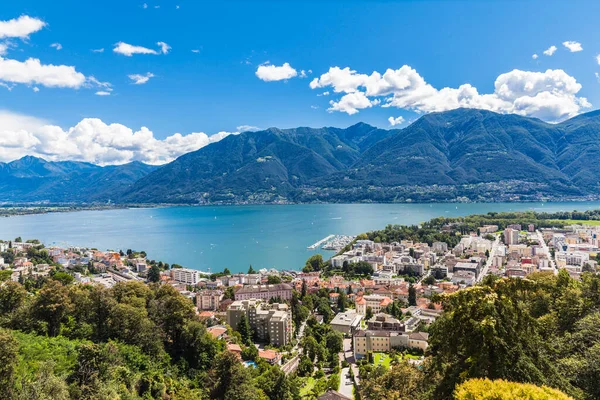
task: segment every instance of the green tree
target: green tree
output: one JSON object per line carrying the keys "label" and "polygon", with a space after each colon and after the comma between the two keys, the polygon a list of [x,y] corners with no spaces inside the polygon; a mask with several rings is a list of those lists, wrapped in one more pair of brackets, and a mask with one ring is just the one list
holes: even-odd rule
{"label": "green tree", "polygon": [[60,271],[58,271],[52,275],[52,279],[62,283],[65,286],[72,283],[74,281],[74,277],[68,273]]}
{"label": "green tree", "polygon": [[365,320],[370,320],[373,316],[373,312],[371,307],[367,307],[366,310],[365,316]]}
{"label": "green tree", "polygon": [[65,321],[72,307],[69,297],[67,288],[63,284],[58,281],[51,280],[47,282],[36,297],[34,303],[33,308],[34,314],[38,319],[46,324],[46,329],[49,336],[57,336],[60,332],[61,326]]}
{"label": "green tree", "polygon": [[343,351],[343,336],[338,332],[332,330],[327,333],[325,340],[326,346],[330,353],[335,354],[339,353]]}
{"label": "green tree", "polygon": [[210,398],[218,400],[250,400],[259,399],[261,393],[254,387],[249,370],[243,367],[236,356],[232,352],[225,351],[218,354],[214,361],[214,367],[210,373]]}
{"label": "green tree", "polygon": [[0,286],[0,316],[8,315],[12,313],[20,307],[25,301],[27,297],[27,291],[19,284],[15,282],[10,281]]}
{"label": "green tree", "polygon": [[15,376],[15,371],[18,361],[18,343],[11,334],[9,330],[0,329],[0,388],[2,388],[2,394],[5,398],[10,399],[12,395]]}
{"label": "green tree", "polygon": [[337,307],[339,312],[343,312],[346,310],[347,296],[345,292],[341,291],[340,290],[337,302]]}
{"label": "green tree", "polygon": [[257,273],[254,269],[252,265],[250,265],[248,270],[247,274],[255,274]]}
{"label": "green tree", "polygon": [[313,272],[320,271],[324,268],[324,263],[323,258],[321,254],[315,254],[308,259],[304,268],[303,267],[303,272]]}
{"label": "green tree", "polygon": [[148,281],[156,283],[160,281],[160,269],[158,265],[155,264],[151,266],[151,267],[148,271],[147,275]]}
{"label": "green tree", "polygon": [[300,361],[298,367],[298,375],[304,377],[311,376],[313,372],[314,368],[313,362],[308,356],[305,355],[301,356]]}
{"label": "green tree", "polygon": [[280,277],[275,275],[269,275],[267,278],[267,283],[270,284],[279,284],[282,282]]}
{"label": "green tree", "polygon": [[252,337],[253,337],[253,333],[251,329],[249,321],[246,314],[243,314],[236,328],[236,330],[240,333],[243,343],[247,346],[252,346],[253,342]]}
{"label": "green tree", "polygon": [[416,300],[417,300],[416,290],[412,284],[413,283],[409,284],[408,295],[408,302],[409,306],[416,306],[417,302]]}

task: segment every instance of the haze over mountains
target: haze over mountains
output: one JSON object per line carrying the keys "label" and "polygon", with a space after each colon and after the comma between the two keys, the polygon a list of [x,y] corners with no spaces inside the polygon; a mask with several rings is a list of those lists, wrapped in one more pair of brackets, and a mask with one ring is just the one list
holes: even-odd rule
{"label": "haze over mountains", "polygon": [[389,202],[393,201],[514,200],[581,198],[600,194],[600,111],[583,114],[554,126],[537,119],[471,109],[459,109],[445,112],[427,114],[405,129],[385,130],[360,123],[345,129],[321,128],[270,129],[233,135],[183,156],[159,168],[136,163],[119,166],[99,167],[91,164],[74,162],[48,162],[31,157],[0,165],[0,201],[101,202],[109,200],[122,203],[182,203],[186,204],[331,201],[336,202],[374,201]]}

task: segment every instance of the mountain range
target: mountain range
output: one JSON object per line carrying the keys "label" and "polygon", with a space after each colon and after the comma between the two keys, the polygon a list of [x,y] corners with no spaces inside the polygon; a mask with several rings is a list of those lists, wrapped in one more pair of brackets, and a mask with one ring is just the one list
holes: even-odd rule
{"label": "mountain range", "polygon": [[362,123],[345,128],[319,128],[271,129],[232,135],[159,167],[154,167],[135,162],[121,166],[99,167],[92,164],[75,162],[49,162],[31,157],[0,165],[0,201],[98,202],[110,200],[125,203],[215,204],[228,203],[343,202],[455,201],[460,200],[489,201],[594,198],[600,194],[600,111],[583,114],[558,124],[549,124],[538,119],[473,109],[457,109],[450,111],[426,114],[404,129],[384,130]]}

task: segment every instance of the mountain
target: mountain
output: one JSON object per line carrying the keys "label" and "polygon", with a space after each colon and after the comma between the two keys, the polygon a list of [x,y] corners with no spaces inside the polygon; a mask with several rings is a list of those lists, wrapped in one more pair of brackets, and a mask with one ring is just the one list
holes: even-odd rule
{"label": "mountain", "polygon": [[314,129],[310,128],[282,129],[271,128],[264,131],[243,133],[239,135],[231,135],[218,142],[182,156],[136,182],[130,193],[120,200],[126,202],[156,202],[179,203],[256,201],[277,201],[291,198],[300,187],[310,186],[313,181],[347,169],[359,160],[363,152],[376,143],[397,132],[378,129],[363,123],[359,123],[346,129],[330,128]]}
{"label": "mountain", "polygon": [[427,114],[403,130],[381,130],[361,122],[346,129],[330,128],[271,129],[232,136],[194,152],[185,155],[140,179],[120,201],[127,202],[209,203],[314,201],[429,201],[467,198],[481,201],[577,198],[599,195],[600,112],[581,115],[560,124],[549,124],[537,119],[473,109],[457,109],[451,111]]}
{"label": "mountain", "polygon": [[41,201],[62,202],[104,202],[109,200],[120,203],[222,204],[245,203],[331,202],[483,201],[587,199],[600,197],[600,111],[583,114],[558,124],[549,124],[537,119],[473,109],[457,109],[450,111],[426,114],[405,129],[385,130],[361,123],[343,129],[330,127],[320,128],[271,129],[228,136],[220,141],[184,155],[161,167],[153,167],[136,162],[124,165],[103,167],[81,162],[48,162],[32,156],[0,165],[0,201],[25,202]]}
{"label": "mountain", "polygon": [[69,161],[61,162],[50,162],[37,157],[27,156],[9,163],[0,163],[0,201],[13,202],[38,202],[42,201],[68,203],[75,203],[99,201],[106,201],[121,196],[123,191],[127,191],[132,184],[155,169],[156,167],[137,162],[133,162],[125,165],[101,167],[90,163]]}

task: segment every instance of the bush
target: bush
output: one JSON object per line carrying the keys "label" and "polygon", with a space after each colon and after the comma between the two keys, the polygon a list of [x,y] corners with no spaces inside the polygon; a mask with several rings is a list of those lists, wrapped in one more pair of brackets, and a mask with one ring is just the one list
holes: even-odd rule
{"label": "bush", "polygon": [[477,379],[471,379],[458,386],[454,396],[455,400],[517,400],[521,399],[538,400],[566,400],[573,399],[560,391],[544,386],[536,386],[532,384],[527,384],[512,382],[501,380]]}

